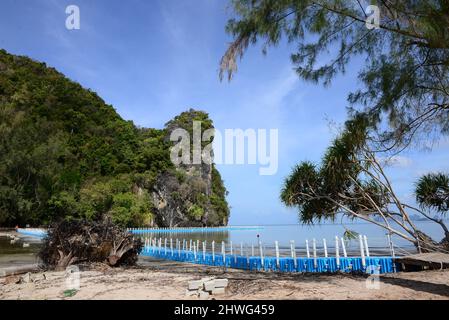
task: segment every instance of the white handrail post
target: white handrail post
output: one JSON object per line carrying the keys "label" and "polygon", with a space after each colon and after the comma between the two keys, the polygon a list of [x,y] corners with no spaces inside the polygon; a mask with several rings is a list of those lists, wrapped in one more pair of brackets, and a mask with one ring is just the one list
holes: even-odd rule
{"label": "white handrail post", "polygon": [[237,261],[237,249],[235,249],[234,253],[235,251],[234,258],[234,262],[236,265]]}
{"label": "white handrail post", "polygon": [[395,258],[395,254],[394,245],[392,239],[390,231],[389,233],[387,233],[388,240],[392,257],[393,259],[393,271],[395,274],[396,270],[396,263],[394,262]]}
{"label": "white handrail post", "polygon": [[365,254],[364,250],[363,239],[362,235],[359,235],[360,252],[362,261],[362,267],[365,268],[366,266]]}
{"label": "white handrail post", "polygon": [[230,255],[233,255],[233,244],[231,240],[229,245],[230,247]]}
{"label": "white handrail post", "polygon": [[394,244],[393,243],[392,238],[390,233],[387,233],[387,236],[389,244],[392,257],[395,258]]}
{"label": "white handrail post", "polygon": [[345,245],[344,239],[342,236],[341,241],[341,243],[344,257],[346,258],[347,256],[346,246]]}
{"label": "white handrail post", "polygon": [[307,258],[310,258],[309,242],[307,239],[306,239],[306,252]]}
{"label": "white handrail post", "polygon": [[254,256],[255,254],[254,248],[254,244],[252,242],[251,247],[251,256]]}
{"label": "white handrail post", "polygon": [[293,240],[290,241],[291,247],[291,254],[294,264],[295,270],[297,267],[296,250],[295,245],[295,241]]}
{"label": "white handrail post", "polygon": [[367,240],[367,236],[365,234],[364,237],[364,244],[367,258],[368,257],[370,257],[370,254]]}
{"label": "white handrail post", "polygon": [[222,248],[223,264],[225,268],[226,266],[226,253],[225,244],[223,240],[222,242]]}
{"label": "white handrail post", "polygon": [[215,262],[215,241],[212,241],[212,261]]}
{"label": "white handrail post", "polygon": [[315,270],[317,267],[317,255],[316,244],[316,240],[314,237],[312,241],[313,250],[314,266]]}
{"label": "white handrail post", "polygon": [[206,259],[206,241],[203,241],[203,261],[207,260]]}
{"label": "white handrail post", "polygon": [[335,236],[335,245],[336,263],[337,269],[340,269],[340,259],[339,244],[339,240],[338,236]]}
{"label": "white handrail post", "polygon": [[261,262],[261,266],[264,267],[264,262],[263,249],[261,241],[259,239],[259,247]]}
{"label": "white handrail post", "polygon": [[279,242],[277,241],[275,241],[275,245],[276,259],[276,265],[279,270],[280,265],[279,250]]}
{"label": "white handrail post", "polygon": [[327,243],[325,237],[323,240],[324,254],[327,259],[328,256]]}
{"label": "white handrail post", "polygon": [[197,244],[193,243],[193,247],[194,259],[195,263],[197,259],[197,250],[196,245]]}

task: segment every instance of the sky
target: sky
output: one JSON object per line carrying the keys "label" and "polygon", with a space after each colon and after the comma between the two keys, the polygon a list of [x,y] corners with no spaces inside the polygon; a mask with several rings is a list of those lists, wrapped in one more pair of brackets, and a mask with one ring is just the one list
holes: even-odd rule
{"label": "sky", "polygon": [[[283,41],[263,56],[260,46],[251,47],[245,55],[233,80],[220,82],[218,75],[219,61],[231,39],[225,32],[226,21],[233,16],[227,0],[44,0],[0,0],[0,47],[14,54],[25,55],[55,68],[71,79],[96,92],[124,118],[144,127],[162,128],[166,122],[178,114],[191,108],[208,112],[216,128],[222,132],[226,129],[277,129],[279,134],[278,172],[273,176],[260,176],[258,165],[218,165],[229,194],[228,201],[231,207],[230,224],[235,225],[298,223],[297,215],[294,210],[285,208],[278,198],[283,181],[296,163],[303,160],[318,161],[346,118],[346,96],[358,86],[357,73],[363,60],[356,60],[349,66],[345,75],[339,75],[329,87],[304,83],[295,73],[289,57],[296,47]],[[397,193],[405,201],[413,201],[413,184],[420,175],[433,171],[449,171],[449,141],[442,141],[430,151],[418,149],[403,153],[388,170]],[[81,25],[79,30],[66,30],[67,5],[78,5]]]}

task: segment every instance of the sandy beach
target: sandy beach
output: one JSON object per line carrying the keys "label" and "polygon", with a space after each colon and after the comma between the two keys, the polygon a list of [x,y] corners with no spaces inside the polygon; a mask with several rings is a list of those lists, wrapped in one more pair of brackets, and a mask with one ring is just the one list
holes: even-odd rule
{"label": "sandy beach", "polygon": [[34,300],[61,299],[118,299],[122,300],[135,299],[145,299],[149,300],[168,299],[182,300],[199,298],[186,296],[187,281],[209,276],[229,279],[229,287],[224,295],[210,296],[209,299],[225,300],[240,299],[244,300],[273,299],[341,299],[345,300],[364,299],[436,299],[449,299],[449,270],[399,273],[380,276],[379,289],[367,288],[365,276],[348,275],[256,273],[229,269],[225,271],[221,268],[192,265],[168,261],[146,260],[139,267],[130,269],[114,269],[101,265],[80,269],[80,289],[73,297],[65,297],[63,292],[67,289],[66,282],[66,274],[62,272],[43,272],[33,273],[29,276],[17,275],[0,278],[0,299],[30,299]]}

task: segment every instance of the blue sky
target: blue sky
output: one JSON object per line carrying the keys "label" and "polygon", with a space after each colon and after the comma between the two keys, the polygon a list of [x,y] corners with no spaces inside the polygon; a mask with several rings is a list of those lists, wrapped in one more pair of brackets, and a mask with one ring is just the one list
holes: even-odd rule
{"label": "blue sky", "polygon": [[[0,47],[14,54],[25,55],[54,67],[73,80],[96,92],[108,103],[113,105],[122,117],[140,126],[162,128],[165,122],[181,112],[191,107],[208,112],[219,130],[236,128],[279,129],[279,170],[275,176],[260,176],[257,165],[220,165],[219,169],[230,193],[228,199],[232,208],[230,224],[277,224],[298,222],[295,212],[284,207],[279,200],[279,192],[283,179],[299,160],[318,161],[336,132],[332,123],[341,124],[346,118],[346,95],[358,85],[356,74],[361,61],[355,61],[344,76],[339,76],[328,89],[303,82],[294,74],[289,57],[295,46],[282,42],[278,47],[269,49],[267,56],[263,56],[260,47],[251,47],[240,64],[238,72],[231,83],[218,81],[219,61],[230,39],[223,29],[231,13],[226,0],[129,0],[125,1],[113,0],[0,0]],[[389,169],[396,191],[405,200],[412,201],[413,182],[422,174],[434,170],[449,170],[448,141],[441,141],[431,152],[419,150],[402,154],[397,164]],[[65,8],[72,4],[78,5],[81,12],[81,29],[68,31],[65,27]]]}

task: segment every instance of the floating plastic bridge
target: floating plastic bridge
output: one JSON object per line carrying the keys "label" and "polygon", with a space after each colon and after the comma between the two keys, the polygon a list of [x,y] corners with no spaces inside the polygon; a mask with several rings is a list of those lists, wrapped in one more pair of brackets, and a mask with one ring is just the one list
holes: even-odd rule
{"label": "floating plastic bridge", "polygon": [[[331,257],[327,256],[327,248],[325,249],[326,257],[318,257],[316,253],[315,240],[313,242],[313,255],[309,254],[309,249],[307,243],[307,257],[296,257],[296,250],[292,241],[291,246],[291,257],[279,256],[278,244],[276,241],[276,256],[265,256],[261,245],[259,249],[259,255],[255,255],[253,247],[251,254],[233,254],[232,249],[227,251],[225,242],[221,242],[221,251],[215,251],[215,243],[212,244],[212,252],[206,250],[206,242],[203,243],[203,250],[201,250],[197,239],[197,243],[190,241],[190,249],[185,241],[181,247],[181,241],[176,240],[176,244],[173,244],[173,239],[158,239],[145,239],[145,244],[140,255],[162,259],[196,264],[254,271],[334,273],[338,272],[361,272],[371,274],[381,274],[395,272],[400,269],[400,264],[395,263],[394,252],[392,256],[380,256],[370,257],[366,237],[360,236],[360,256],[348,257],[342,240],[343,256],[340,256],[338,244],[340,240],[336,236],[336,249],[335,256]],[[244,230],[253,230],[260,227],[223,227],[221,228],[187,228],[165,229],[148,229],[144,228],[128,229],[131,233],[141,236],[150,233],[180,233],[219,232],[233,229]],[[43,238],[47,234],[45,229],[18,229],[17,232],[25,235]]]}
{"label": "floating plastic bridge", "polygon": [[312,258],[270,257],[248,256],[221,254],[214,254],[207,252],[195,252],[184,250],[173,249],[156,246],[145,246],[141,253],[142,256],[146,256],[169,260],[219,267],[240,269],[252,271],[296,272],[314,272],[323,273],[327,272],[331,273],[340,272],[354,272],[358,271],[366,273],[375,274],[392,273],[399,269],[399,265],[395,264],[392,257],[322,257]]}

